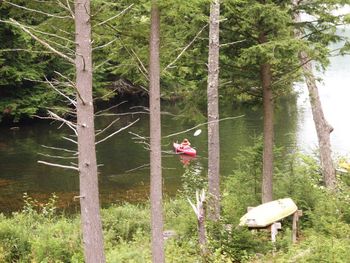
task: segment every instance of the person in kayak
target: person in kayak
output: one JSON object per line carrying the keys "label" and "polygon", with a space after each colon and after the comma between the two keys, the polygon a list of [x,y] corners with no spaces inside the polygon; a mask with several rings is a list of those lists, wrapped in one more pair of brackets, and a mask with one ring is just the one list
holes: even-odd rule
{"label": "person in kayak", "polygon": [[188,139],[185,138],[182,142],[180,146],[181,149],[184,149],[186,147],[191,145],[191,144]]}

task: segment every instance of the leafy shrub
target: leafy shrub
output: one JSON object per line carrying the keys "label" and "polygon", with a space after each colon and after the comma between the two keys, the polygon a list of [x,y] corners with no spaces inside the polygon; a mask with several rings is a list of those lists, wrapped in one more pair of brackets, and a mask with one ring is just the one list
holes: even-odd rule
{"label": "leafy shrub", "polygon": [[25,262],[29,257],[31,249],[31,245],[26,231],[22,225],[16,225],[12,224],[11,220],[8,220],[1,216],[0,221],[0,251],[1,257],[0,255],[1,262]]}
{"label": "leafy shrub", "polygon": [[32,250],[32,258],[34,262],[72,262],[71,258],[76,258],[80,255],[82,259],[82,250],[80,234],[79,228],[79,224],[77,220],[72,220],[61,218],[56,218],[55,222],[50,223],[46,224],[41,224],[36,231],[36,235],[31,237]]}
{"label": "leafy shrub", "polygon": [[103,209],[101,212],[103,224],[104,232],[106,236],[108,242],[111,242],[111,244],[115,244],[121,241],[132,241],[135,234],[139,231],[150,233],[150,216],[149,207],[143,207],[126,203],[122,206],[112,206],[107,209]]}
{"label": "leafy shrub", "polygon": [[107,262],[112,263],[142,263],[151,262],[151,255],[150,242],[149,238],[144,236],[142,232],[137,231],[133,237],[133,241],[127,241],[121,240],[116,247],[114,246],[107,250],[106,254],[106,258]]}
{"label": "leafy shrub", "polygon": [[[304,239],[301,243],[295,246],[291,247],[289,251],[284,253],[279,253],[274,257],[273,262],[298,262],[303,263],[334,262],[345,263],[349,262],[350,254],[350,238],[335,238],[331,236],[326,236],[316,232],[312,231],[308,231],[305,235]],[[271,262],[271,257],[266,257],[264,262]]]}
{"label": "leafy shrub", "polygon": [[253,206],[259,204],[261,199],[261,182],[262,160],[262,156],[263,146],[261,138],[256,138],[256,143],[252,146],[242,149],[234,160],[235,168],[232,174],[225,178],[223,183],[222,202],[223,209],[222,210],[224,218],[225,218],[233,224],[237,224],[240,217],[246,213],[247,206]]}
{"label": "leafy shrub", "polygon": [[21,213],[13,213],[12,217],[7,219],[3,218],[0,223],[0,245],[2,252],[3,262],[83,262],[82,254],[80,234],[78,221],[65,218],[55,215],[56,208],[55,205],[57,197],[54,194],[47,203],[41,204],[26,194],[24,194],[24,200],[25,204]]}
{"label": "leafy shrub", "polygon": [[206,189],[207,187],[207,179],[201,172],[199,168],[194,165],[195,166],[192,166],[186,167],[185,173],[181,176],[182,185],[182,189],[179,190],[180,194],[183,196],[187,197],[193,195],[196,191],[197,190]]}
{"label": "leafy shrub", "polygon": [[264,254],[268,252],[272,249],[272,245],[269,239],[269,234],[263,231],[259,232],[252,232],[244,227],[238,227],[234,229],[229,230],[221,225],[217,225],[211,227],[210,234],[210,244],[213,251],[220,251],[220,254],[224,254],[226,258],[230,258],[234,262],[241,262],[250,258],[258,254]]}
{"label": "leafy shrub", "polygon": [[58,197],[54,192],[49,199],[46,203],[40,203],[35,199],[31,197],[26,193],[23,194],[24,205],[22,211],[23,214],[26,214],[34,218],[36,217],[37,219],[41,218],[50,219],[54,217],[56,213],[57,208],[56,207]]}
{"label": "leafy shrub", "polygon": [[198,251],[198,246],[197,242],[193,240],[189,240],[177,239],[172,238],[165,241],[165,250],[166,262],[178,263],[189,262],[200,262],[200,259]]}
{"label": "leafy shrub", "polygon": [[164,206],[165,216],[165,228],[174,230],[177,234],[177,238],[187,240],[192,239],[197,240],[197,221],[196,216],[187,200],[184,198],[180,198],[176,199],[170,199],[166,202]]}

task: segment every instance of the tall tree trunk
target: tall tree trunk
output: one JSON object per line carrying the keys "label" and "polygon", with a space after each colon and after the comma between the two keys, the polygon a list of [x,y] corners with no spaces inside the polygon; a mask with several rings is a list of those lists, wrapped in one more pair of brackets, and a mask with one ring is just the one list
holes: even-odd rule
{"label": "tall tree trunk", "polygon": [[219,26],[220,4],[220,0],[212,0],[210,8],[210,17],[209,40],[208,72],[208,85],[207,89],[208,109],[208,164],[208,173],[209,207],[208,211],[210,220],[218,221],[220,217],[220,149],[219,132],[219,100],[218,96],[219,74]]}
{"label": "tall tree trunk", "polygon": [[[265,63],[260,66],[260,76],[262,85],[263,93],[263,120],[264,124],[263,133],[263,144],[264,142],[263,151],[263,165],[262,188],[262,203],[268,202],[273,200],[273,164],[274,158],[273,154],[274,138],[274,108],[273,95],[271,87],[271,81],[272,77],[271,68],[271,64]],[[259,43],[266,43],[267,41],[266,35],[263,32],[259,37]]]}
{"label": "tall tree trunk", "polygon": [[315,78],[312,71],[312,65],[308,56],[305,52],[300,52],[299,56],[301,61],[308,89],[313,118],[316,128],[319,146],[320,158],[323,177],[324,182],[327,188],[334,189],[336,182],[335,170],[332,158],[332,153],[330,139],[330,134],[334,129],[329,125],[324,116],[322,105],[320,100]]}
{"label": "tall tree trunk", "polygon": [[[323,177],[324,182],[327,188],[334,189],[336,185],[336,177],[335,170],[332,158],[332,153],[330,139],[330,134],[333,130],[332,126],[328,124],[325,118],[322,107],[315,78],[313,73],[312,64],[310,59],[308,55],[305,51],[300,51],[299,56],[300,62],[302,66],[309,94],[309,98],[311,106],[313,118],[315,125],[318,139],[320,156],[321,165]],[[299,13],[294,13],[294,21],[300,24],[301,20]],[[301,29],[296,29],[295,32],[296,37],[301,38],[303,33]],[[296,7],[299,1],[293,0],[293,5]]]}
{"label": "tall tree trunk", "polygon": [[90,11],[90,0],[76,0],[75,5],[76,50],[76,86],[78,94],[77,99],[77,112],[78,154],[80,186],[80,194],[81,216],[85,262],[95,263],[105,262],[102,228],[100,214],[98,184],[97,167],[95,148],[94,113],[92,94],[92,59],[91,36]]}
{"label": "tall tree trunk", "polygon": [[151,17],[150,48],[150,58],[149,73],[150,85],[149,89],[150,119],[150,145],[151,149],[150,156],[150,168],[151,176],[150,181],[151,215],[152,237],[152,257],[154,263],[160,263],[165,261],[164,256],[163,226],[162,203],[162,178],[161,155],[161,129],[160,106],[160,68],[159,53],[160,31],[160,18],[157,0],[152,0]]}

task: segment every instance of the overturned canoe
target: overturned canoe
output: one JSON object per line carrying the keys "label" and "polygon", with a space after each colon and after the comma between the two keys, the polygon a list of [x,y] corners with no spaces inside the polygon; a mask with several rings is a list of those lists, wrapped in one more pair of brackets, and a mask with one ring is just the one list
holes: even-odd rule
{"label": "overturned canoe", "polygon": [[298,208],[294,202],[291,198],[283,198],[285,199],[280,199],[262,204],[258,206],[253,208],[244,215],[240,220],[240,224],[241,226],[245,225],[249,227],[265,227],[286,217],[296,212]]}
{"label": "overturned canoe", "polygon": [[346,171],[350,171],[350,163],[346,161],[343,161],[339,162],[339,167],[348,170]]}

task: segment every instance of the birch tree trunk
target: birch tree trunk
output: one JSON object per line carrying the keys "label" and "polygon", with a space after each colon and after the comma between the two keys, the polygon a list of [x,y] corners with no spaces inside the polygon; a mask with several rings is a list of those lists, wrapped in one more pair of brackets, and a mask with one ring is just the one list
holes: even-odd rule
{"label": "birch tree trunk", "polygon": [[165,261],[164,256],[163,226],[162,203],[162,178],[161,155],[161,129],[160,106],[160,68],[159,53],[160,31],[160,18],[157,0],[152,0],[151,17],[150,48],[150,58],[149,73],[150,85],[149,90],[150,124],[150,173],[151,171],[150,180],[151,215],[152,241],[152,258],[154,263],[161,263]]}
{"label": "birch tree trunk", "polygon": [[[311,106],[313,118],[315,125],[318,139],[320,156],[321,167],[324,181],[326,187],[333,190],[336,186],[336,177],[335,170],[332,158],[332,153],[330,139],[330,134],[333,130],[332,126],[328,124],[325,118],[322,107],[321,101],[319,96],[318,89],[315,78],[313,73],[312,64],[310,59],[308,55],[304,50],[299,53],[300,64],[301,63],[309,94],[309,99]],[[294,13],[294,22],[298,23],[302,22],[299,13]],[[296,28],[295,32],[296,38],[301,38],[303,34],[302,30]],[[293,4],[295,7],[298,5],[298,1],[293,0]]]}
{"label": "birch tree trunk", "polygon": [[207,89],[208,109],[207,107],[208,115],[208,183],[209,197],[208,201],[209,207],[208,212],[210,220],[217,221],[220,217],[220,149],[219,132],[219,100],[218,96],[219,74],[219,26],[220,4],[220,0],[212,0],[210,8],[210,16],[209,39],[208,73],[208,85]]}
{"label": "birch tree trunk", "polygon": [[[263,120],[264,124],[263,133],[263,165],[262,188],[262,203],[268,202],[273,200],[273,166],[274,158],[273,154],[274,138],[274,106],[273,95],[271,87],[272,80],[271,65],[267,63],[265,63],[260,66],[260,76],[262,85],[263,93]],[[267,43],[267,38],[263,32],[259,37],[259,43]]]}
{"label": "birch tree trunk", "polygon": [[90,263],[94,263],[105,262],[103,241],[102,226],[100,215],[97,168],[95,148],[94,113],[92,94],[92,59],[91,36],[90,11],[90,0],[75,0],[75,7],[76,49],[76,61],[75,59],[76,71],[77,105],[77,110],[78,156],[78,160],[80,184],[80,194],[81,216],[83,239],[85,262]]}

